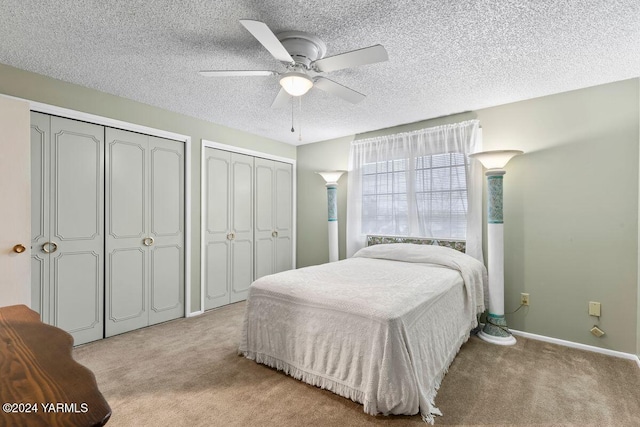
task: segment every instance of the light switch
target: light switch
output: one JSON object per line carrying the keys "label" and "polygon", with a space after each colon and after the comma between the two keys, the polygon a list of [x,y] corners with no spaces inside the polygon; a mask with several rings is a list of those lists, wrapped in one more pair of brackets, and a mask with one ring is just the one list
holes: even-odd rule
{"label": "light switch", "polygon": [[593,316],[600,317],[601,313],[601,303],[599,302],[589,302],[589,315]]}

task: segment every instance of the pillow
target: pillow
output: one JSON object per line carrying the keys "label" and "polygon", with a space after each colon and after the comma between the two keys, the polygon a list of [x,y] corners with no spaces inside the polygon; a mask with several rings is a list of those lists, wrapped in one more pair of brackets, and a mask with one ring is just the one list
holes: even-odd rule
{"label": "pillow", "polygon": [[378,244],[363,248],[356,252],[352,257],[358,257],[384,259],[399,261],[419,263],[440,263],[434,260],[442,257],[455,259],[468,258],[472,258],[467,255],[450,248],[436,245],[424,245],[408,243],[392,243],[390,244]]}

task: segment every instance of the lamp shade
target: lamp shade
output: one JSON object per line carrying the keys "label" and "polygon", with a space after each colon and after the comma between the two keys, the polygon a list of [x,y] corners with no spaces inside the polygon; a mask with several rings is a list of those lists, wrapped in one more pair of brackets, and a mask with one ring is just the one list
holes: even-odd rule
{"label": "lamp shade", "polygon": [[517,150],[497,150],[493,151],[489,151],[474,153],[469,155],[469,157],[474,158],[480,161],[486,169],[500,169],[504,168],[509,161],[515,156],[518,155],[523,154],[523,151]]}
{"label": "lamp shade", "polygon": [[313,81],[306,74],[297,72],[290,72],[283,74],[280,80],[280,84],[289,95],[294,96],[299,96],[303,95],[310,90],[313,85]]}
{"label": "lamp shade", "polygon": [[323,177],[327,184],[337,184],[337,182],[341,176],[346,172],[344,171],[325,171],[321,172],[316,172]]}

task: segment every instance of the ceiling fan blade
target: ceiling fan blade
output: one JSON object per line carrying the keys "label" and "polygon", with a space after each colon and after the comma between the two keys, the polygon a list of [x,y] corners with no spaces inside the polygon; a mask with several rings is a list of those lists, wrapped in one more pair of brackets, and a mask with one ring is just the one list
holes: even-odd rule
{"label": "ceiling fan blade", "polygon": [[314,82],[314,87],[337,96],[345,100],[354,104],[358,103],[365,99],[366,95],[360,93],[354,90],[349,88],[329,79],[321,77],[318,77]]}
{"label": "ceiling fan blade", "polygon": [[289,104],[291,97],[282,87],[281,89],[278,93],[271,106],[271,108],[276,109],[284,108],[285,107]]}
{"label": "ceiling fan blade", "polygon": [[240,23],[279,61],[290,63],[294,62],[292,57],[268,26],[262,22],[253,20],[240,20]]}
{"label": "ceiling fan blade", "polygon": [[199,74],[206,77],[221,77],[244,76],[271,76],[279,74],[275,71],[259,70],[204,70],[199,72]]}
{"label": "ceiling fan blade", "polygon": [[378,44],[373,46],[352,51],[321,59],[315,61],[310,65],[317,71],[324,72],[328,72],[346,68],[386,61],[388,60],[388,55],[386,50],[383,46]]}

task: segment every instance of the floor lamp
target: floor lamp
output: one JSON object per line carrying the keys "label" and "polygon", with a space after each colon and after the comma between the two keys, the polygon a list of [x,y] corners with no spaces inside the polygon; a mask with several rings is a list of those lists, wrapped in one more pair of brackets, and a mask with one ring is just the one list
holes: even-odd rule
{"label": "floor lamp", "polygon": [[485,174],[487,176],[488,190],[487,232],[488,244],[489,306],[489,310],[483,330],[477,334],[482,340],[499,345],[514,345],[517,341],[508,330],[504,310],[504,244],[503,221],[503,177],[505,173],[504,168],[511,158],[524,152],[517,150],[498,150],[471,154],[469,157],[479,160],[487,170]]}
{"label": "floor lamp", "polygon": [[345,171],[328,171],[324,172],[316,172],[323,177],[326,183],[328,208],[328,230],[329,252],[329,262],[338,261],[339,256],[338,239],[338,227],[337,204],[337,182]]}

